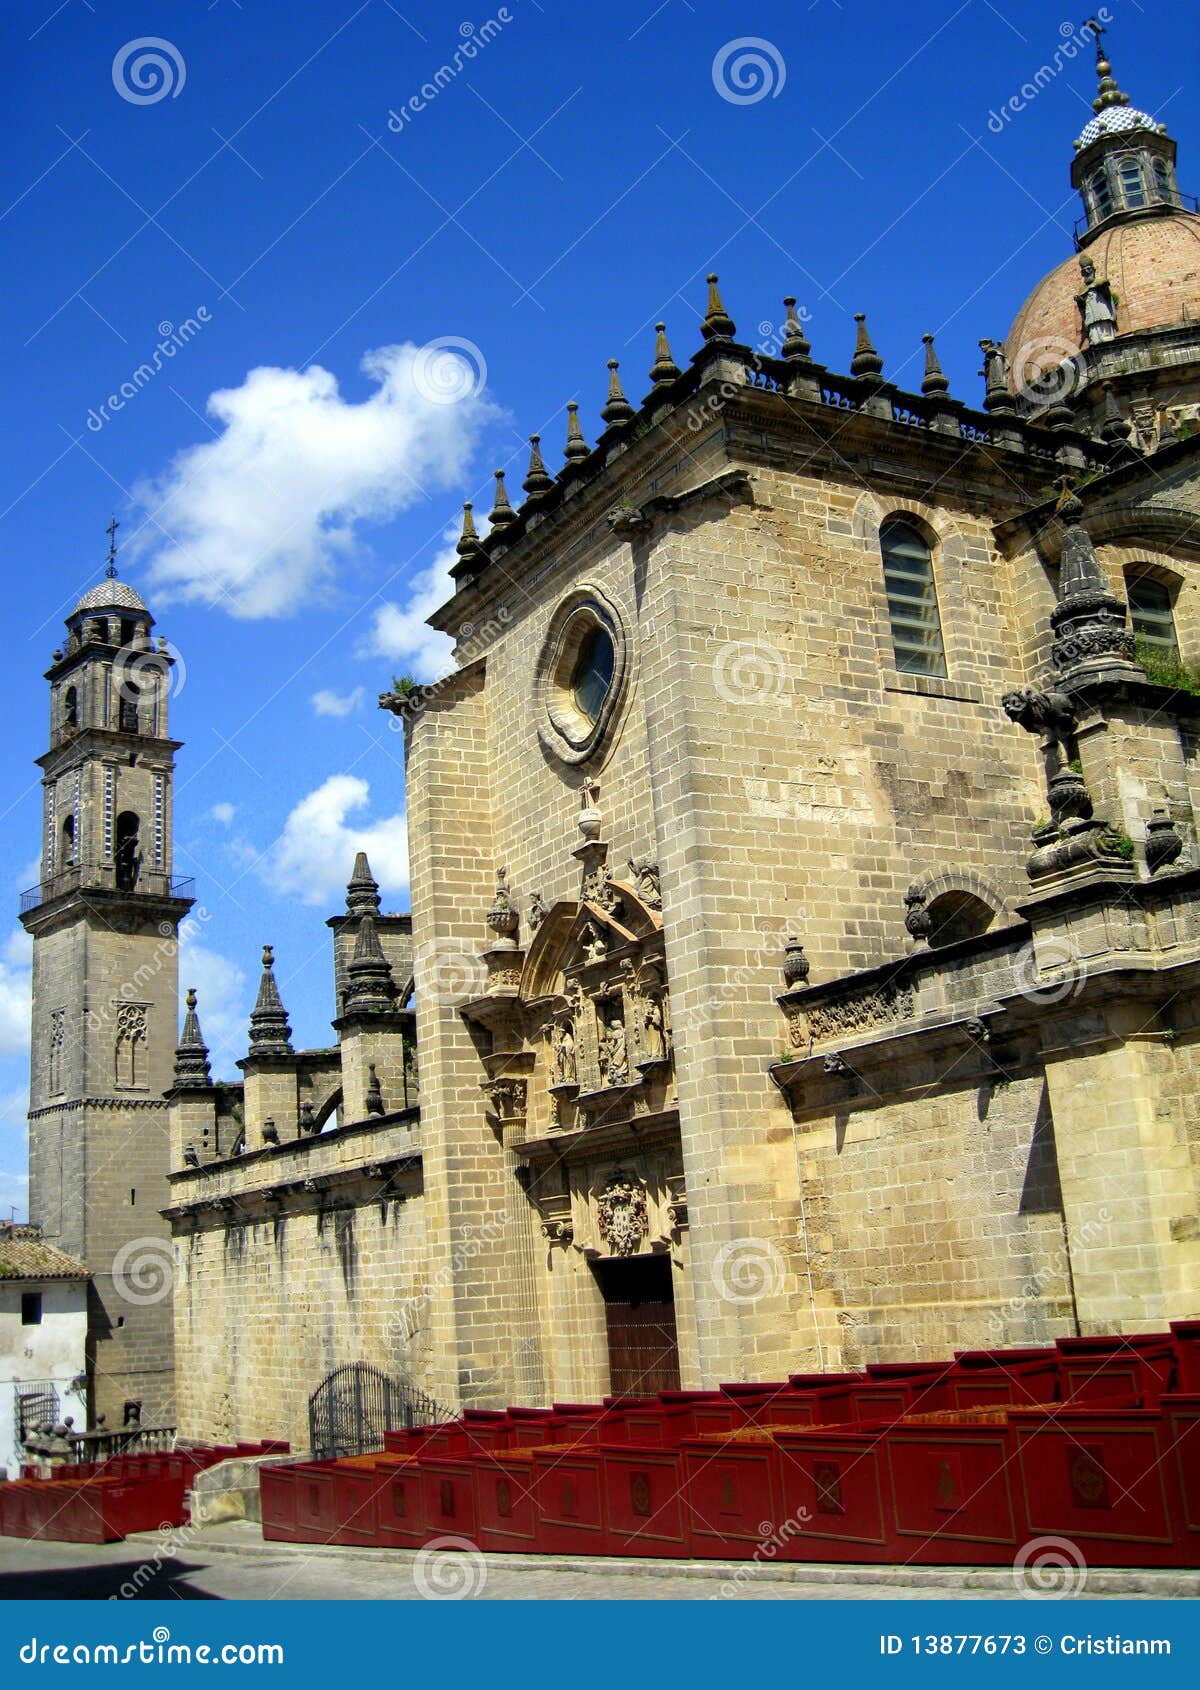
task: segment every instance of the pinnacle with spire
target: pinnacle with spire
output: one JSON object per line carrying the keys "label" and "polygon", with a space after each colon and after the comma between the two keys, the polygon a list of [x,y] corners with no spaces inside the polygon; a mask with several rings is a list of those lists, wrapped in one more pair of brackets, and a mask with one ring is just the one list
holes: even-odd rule
{"label": "pinnacle with spire", "polygon": [[463,503],[463,522],[461,535],[456,546],[457,555],[465,562],[486,556],[475,526],[472,503],[468,501]]}
{"label": "pinnacle with spire", "polygon": [[503,528],[516,520],[516,512],[511,505],[505,486],[505,470],[498,469],[494,471],[495,483],[495,501],[488,518],[493,529]]}
{"label": "pinnacle with spire", "polygon": [[1062,528],[1062,551],[1057,603],[1050,617],[1054,638],[1050,655],[1055,670],[1064,674],[1084,664],[1117,664],[1129,671],[1136,666],[1135,640],[1127,625],[1127,607],[1124,597],[1113,592],[1083,522],[1084,506],[1065,475],[1060,481],[1055,513]]}
{"label": "pinnacle with spire", "polygon": [[529,437],[530,443],[530,456],[528,472],[523,484],[523,490],[529,497],[535,497],[551,490],[554,485],[553,479],[547,471],[540,448],[540,435],[534,434]]}
{"label": "pinnacle with spire", "polygon": [[360,850],[355,857],[351,878],[347,885],[346,908],[349,915],[361,915],[378,913],[381,903],[378,884],[372,875],[366,853]]}
{"label": "pinnacle with spire", "polygon": [[105,572],[107,579],[114,579],[117,575],[117,568],[116,564],[117,550],[115,538],[116,531],[120,525],[114,515],[110,519],[110,523],[105,531],[109,539],[109,547]]}
{"label": "pinnacle with spire", "polygon": [[701,325],[701,333],[705,341],[733,339],[736,332],[736,326],[724,307],[718,287],[718,277],[714,272],[707,276],[708,293],[706,313]]}
{"label": "pinnacle with spire", "polygon": [[263,970],[255,1005],[250,1018],[250,1056],[290,1057],[294,1054],[291,1044],[291,1031],[274,976],[274,949],[269,945],[264,947],[262,955]]}
{"label": "pinnacle with spire", "polygon": [[654,363],[649,373],[651,380],[655,387],[664,386],[679,378],[681,370],[674,360],[667,337],[665,322],[660,322],[655,325],[656,339]]}
{"label": "pinnacle with spire", "polygon": [[1096,46],[1096,65],[1098,80],[1098,93],[1091,106],[1097,114],[1110,107],[1130,105],[1129,96],[1120,89],[1112,75],[1112,66],[1104,49],[1101,38],[1107,29],[1095,17],[1086,21],[1084,26],[1093,33]]}
{"label": "pinnacle with spire", "polygon": [[609,378],[607,399],[600,412],[601,417],[607,426],[611,427],[626,423],[634,417],[635,412],[623,390],[619,377],[619,365],[617,360],[612,359],[608,361]]}
{"label": "pinnacle with spire", "polygon": [[877,377],[881,375],[884,367],[882,358],[871,342],[865,313],[856,313],[854,319],[857,326],[855,348],[849,367],[851,375],[857,377]]}
{"label": "pinnacle with spire", "polygon": [[589,450],[578,417],[578,403],[573,401],[567,403],[566,408],[568,415],[567,438],[564,450],[564,456],[568,462],[577,462],[589,456]]}
{"label": "pinnacle with spire", "polygon": [[362,915],[357,931],[353,956],[347,968],[347,987],[345,1003],[347,1013],[368,1014],[387,1014],[394,1008],[396,988],[392,973],[379,941],[374,914],[369,911]]}
{"label": "pinnacle with spire", "polygon": [[199,1089],[212,1085],[208,1049],[204,1042],[196,1010],[197,996],[195,989],[190,987],[186,995],[186,1014],[179,1042],[175,1050],[174,1084],[177,1089]]}
{"label": "pinnacle with spire", "polygon": [[925,348],[924,374],[921,384],[921,393],[928,397],[943,397],[949,392],[949,381],[941,367],[935,347],[933,334],[926,334],[921,337]]}
{"label": "pinnacle with spire", "polygon": [[794,296],[788,296],[783,301],[786,313],[783,339],[781,348],[782,356],[786,359],[807,359],[811,350],[810,344],[805,336],[801,322],[797,312],[797,303]]}

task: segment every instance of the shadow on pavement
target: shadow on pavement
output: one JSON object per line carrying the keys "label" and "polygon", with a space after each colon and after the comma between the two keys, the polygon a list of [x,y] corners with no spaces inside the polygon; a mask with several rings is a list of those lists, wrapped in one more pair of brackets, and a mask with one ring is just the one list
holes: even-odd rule
{"label": "shadow on pavement", "polygon": [[189,1563],[167,1556],[157,1567],[143,1559],[99,1565],[0,1573],[0,1600],[20,1600],[106,1599],[115,1596],[133,1600],[144,1599],[160,1601],[166,1598],[189,1600],[219,1600],[187,1582],[189,1575],[206,1571],[205,1563]]}

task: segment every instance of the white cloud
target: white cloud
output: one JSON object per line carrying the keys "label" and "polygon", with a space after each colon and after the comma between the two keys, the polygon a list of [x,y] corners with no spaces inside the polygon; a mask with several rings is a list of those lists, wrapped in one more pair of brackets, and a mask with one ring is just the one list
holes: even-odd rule
{"label": "white cloud", "polygon": [[[370,789],[367,781],[341,773],[330,777],[296,804],[288,816],[278,840],[258,861],[259,874],[277,890],[296,893],[307,903],[321,906],[341,897],[351,872],[356,851],[367,851],[375,878],[386,891],[404,891],[408,884],[407,836],[404,811],[376,820],[368,820]],[[362,818],[356,826],[347,821],[351,816]]]}
{"label": "white cloud", "polygon": [[179,957],[179,974],[182,994],[194,987],[198,996],[197,1010],[204,1038],[210,1050],[210,1062],[214,1078],[232,1078],[234,1061],[246,1054],[250,1002],[245,972],[230,959],[191,938],[185,928],[182,934]]}
{"label": "white cloud", "polygon": [[238,618],[283,616],[307,607],[333,579],[339,567],[361,555],[360,524],[387,521],[403,509],[462,480],[484,428],[503,413],[470,381],[454,404],[431,386],[420,348],[405,342],[365,353],[361,367],[377,389],[358,404],[342,397],[335,375],[315,364],[304,370],[264,366],[250,370],[241,386],[212,393],[207,410],[223,426],[220,435],[177,453],[162,476],[135,486],[135,497],[155,514],[131,549],[149,557],[151,587],[164,597],[215,604]]}
{"label": "white cloud", "polygon": [[386,602],[375,611],[370,635],[365,645],[365,654],[388,658],[418,681],[429,683],[453,670],[453,640],[426,625],[427,617],[453,595],[455,585],[448,571],[457,558],[453,542],[444,547],[428,568],[413,577],[408,596],[404,603]]}
{"label": "white cloud", "polygon": [[0,961],[0,1057],[17,1056],[28,1050],[30,1041],[31,994],[31,962],[32,942],[22,929],[15,929],[3,947],[3,957]]}
{"label": "white cloud", "polygon": [[223,801],[212,806],[209,814],[212,819],[223,825],[229,825],[233,820],[236,814],[236,806],[229,802]]}
{"label": "white cloud", "polygon": [[356,687],[348,695],[340,695],[328,689],[321,689],[312,696],[312,705],[316,715],[330,717],[344,717],[361,708],[365,697],[365,688],[361,685]]}

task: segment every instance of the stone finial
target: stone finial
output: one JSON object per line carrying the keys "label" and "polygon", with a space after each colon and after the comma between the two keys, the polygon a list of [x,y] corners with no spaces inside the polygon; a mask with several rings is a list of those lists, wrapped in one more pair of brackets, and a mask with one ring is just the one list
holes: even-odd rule
{"label": "stone finial", "polygon": [[350,880],[347,885],[346,906],[348,915],[360,915],[379,912],[381,903],[378,884],[372,875],[366,853],[360,850],[356,855]]}
{"label": "stone finial", "polygon": [[1129,422],[1122,416],[1118,407],[1112,382],[1104,382],[1104,401],[1100,435],[1104,442],[1114,448],[1129,444],[1131,430]]}
{"label": "stone finial", "polygon": [[921,384],[921,393],[928,397],[943,397],[949,392],[949,381],[941,367],[934,344],[934,335],[926,334],[921,337],[925,348],[924,374]]}
{"label": "stone finial", "polygon": [[465,561],[473,559],[481,559],[486,556],[483,546],[478,536],[473,516],[473,507],[471,502],[464,502],[462,532],[456,546],[457,555]]}
{"label": "stone finial", "polygon": [[385,1106],[375,1064],[371,1062],[368,1066],[368,1080],[366,1088],[365,1103],[366,1114],[371,1117],[379,1117],[385,1113]]}
{"label": "stone finial", "polygon": [[804,334],[803,328],[797,312],[795,296],[786,296],[783,302],[785,306],[785,318],[784,335],[781,348],[784,359],[808,359],[811,349],[810,344]]}
{"label": "stone finial", "polygon": [[1145,857],[1148,870],[1152,876],[1178,859],[1184,849],[1184,841],[1176,829],[1172,818],[1167,807],[1157,807],[1146,824]]}
{"label": "stone finial", "polygon": [[519,922],[519,916],[512,903],[507,881],[507,868],[499,865],[496,870],[496,889],[493,902],[487,913],[486,920],[489,927],[503,942],[511,943]]}
{"label": "stone finial", "polygon": [[208,1046],[204,1043],[196,1010],[197,996],[195,988],[189,988],[186,997],[186,1013],[180,1040],[175,1052],[174,1084],[177,1089],[196,1089],[211,1086]]}
{"label": "stone finial", "polygon": [[918,883],[909,886],[904,898],[905,911],[904,924],[911,937],[918,942],[928,942],[933,930],[933,919],[927,907],[927,897],[924,889]]}
{"label": "stone finial", "polygon": [[675,381],[681,374],[681,370],[674,360],[667,337],[665,323],[660,322],[655,325],[656,336],[655,359],[649,374],[654,387],[660,387]]}
{"label": "stone finial", "polygon": [[573,401],[567,403],[566,408],[568,415],[566,443],[564,449],[564,457],[569,462],[576,462],[589,457],[590,449],[586,442],[578,417],[578,403]]}
{"label": "stone finial", "polygon": [[856,313],[854,319],[857,326],[855,348],[850,364],[850,375],[857,377],[880,377],[884,367],[883,359],[872,344],[867,326],[867,319],[865,313]]}
{"label": "stone finial", "polygon": [[706,342],[714,340],[731,340],[736,332],[735,324],[726,311],[721,298],[718,285],[718,276],[714,273],[707,276],[708,295],[706,313],[701,325],[701,334]]}
{"label": "stone finial", "polygon": [[784,951],[783,972],[786,985],[789,990],[802,986],[807,982],[810,972],[810,962],[805,954],[804,947],[797,934],[792,933],[787,936]]}
{"label": "stone finial", "polygon": [[511,504],[505,486],[505,470],[497,469],[494,473],[496,486],[494,503],[488,518],[493,529],[503,528],[516,520],[516,513]]}
{"label": "stone finial", "polygon": [[545,493],[553,489],[554,483],[546,468],[540,449],[540,435],[534,434],[529,437],[530,443],[530,456],[528,472],[523,484],[523,491],[532,498]]}
{"label": "stone finial", "polygon": [[601,409],[600,414],[606,425],[610,427],[629,422],[636,414],[623,390],[619,377],[619,362],[612,358],[608,362],[609,378],[607,399],[605,404]]}
{"label": "stone finial", "polygon": [[269,1056],[292,1057],[294,1053],[290,1042],[291,1031],[274,976],[274,949],[269,945],[264,947],[262,957],[263,970],[255,1006],[250,1017],[250,1056]]}
{"label": "stone finial", "polygon": [[392,973],[379,941],[374,912],[368,911],[362,915],[357,931],[353,955],[347,967],[347,984],[345,1006],[347,1014],[387,1014],[393,1009],[397,993]]}
{"label": "stone finial", "polygon": [[1083,504],[1063,476],[1056,511],[1063,533],[1058,599],[1050,619],[1054,637],[1050,658],[1056,671],[1067,671],[1086,661],[1100,659],[1133,667],[1136,663],[1135,639],[1127,626],[1126,600],[1113,592],[1083,523]]}

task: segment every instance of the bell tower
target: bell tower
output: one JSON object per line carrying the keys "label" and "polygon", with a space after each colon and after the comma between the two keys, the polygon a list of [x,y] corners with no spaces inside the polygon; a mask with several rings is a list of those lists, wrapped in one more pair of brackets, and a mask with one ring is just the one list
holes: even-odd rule
{"label": "bell tower", "polygon": [[105,579],[82,596],[66,620],[67,636],[46,673],[50,695],[49,750],[37,760],[43,772],[43,826],[40,882],[21,897],[20,919],[34,940],[30,1111],[30,1215],[52,1242],[83,1259],[92,1272],[88,1350],[92,1411],[103,1413],[111,1429],[135,1414],[147,1426],[173,1420],[171,1301],[174,1274],[169,1229],[160,1212],[168,1203],[169,1138],[164,1093],[172,1086],[178,1010],[177,957],[179,924],[191,906],[193,883],[172,877],[172,785],[176,742],[169,737],[168,706],[174,661],[163,640],[152,642],[153,619],[138,592],[117,578],[113,521]]}

